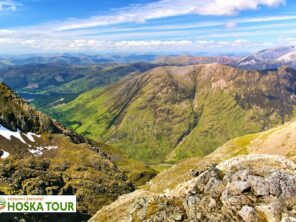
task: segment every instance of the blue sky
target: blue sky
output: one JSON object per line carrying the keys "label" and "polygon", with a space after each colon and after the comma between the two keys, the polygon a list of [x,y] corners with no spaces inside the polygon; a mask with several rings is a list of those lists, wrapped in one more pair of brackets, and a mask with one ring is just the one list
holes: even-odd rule
{"label": "blue sky", "polygon": [[8,54],[62,52],[89,52],[104,53],[109,52],[132,53],[201,53],[206,52],[214,54],[225,54],[249,52],[282,45],[296,45],[296,2],[291,0],[181,0],[38,0],[0,0],[0,54]]}

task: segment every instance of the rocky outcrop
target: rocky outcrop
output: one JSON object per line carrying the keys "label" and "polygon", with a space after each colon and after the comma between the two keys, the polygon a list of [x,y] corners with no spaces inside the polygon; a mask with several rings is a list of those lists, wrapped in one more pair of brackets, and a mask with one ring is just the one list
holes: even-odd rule
{"label": "rocky outcrop", "polygon": [[[130,222],[141,221],[149,222],[164,221],[198,221],[207,222],[234,221],[255,222],[266,221],[270,222],[291,221],[296,221],[296,164],[284,157],[269,155],[251,155],[247,156],[240,156],[212,167],[204,171],[194,171],[195,177],[188,181],[181,184],[173,190],[168,190],[161,194],[147,193],[135,199],[126,212],[126,216],[120,220],[115,219],[109,221],[126,221]],[[101,222],[99,215],[103,215],[99,212],[91,221]]]}
{"label": "rocky outcrop", "polygon": [[18,96],[10,89],[4,84],[0,82],[0,124],[14,131],[20,130],[23,132],[27,132],[42,133],[46,132],[51,133],[59,133],[63,132],[63,127],[58,124],[52,120],[44,114],[31,107],[30,104]]}

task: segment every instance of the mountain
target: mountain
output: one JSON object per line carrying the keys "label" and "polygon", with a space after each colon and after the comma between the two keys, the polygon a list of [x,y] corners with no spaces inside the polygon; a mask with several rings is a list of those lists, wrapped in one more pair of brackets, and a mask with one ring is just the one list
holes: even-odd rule
{"label": "mountain", "polygon": [[120,195],[130,192],[134,189],[133,183],[129,182],[125,174],[120,171],[116,165],[107,154],[103,152],[101,148],[104,144],[97,143],[84,138],[64,128],[60,124],[34,109],[25,101],[18,96],[4,84],[0,84],[0,180],[0,191],[1,195],[56,195],[60,194],[69,195],[76,195],[78,203],[78,213],[58,218],[54,214],[50,215],[4,215],[7,220],[14,218],[23,219],[30,221],[78,221],[85,220],[103,206],[112,202]]}
{"label": "mountain", "polygon": [[295,46],[290,46],[286,47],[280,47],[268,49],[263,50],[240,60],[235,66],[237,66],[241,68],[255,70],[274,69],[278,68],[280,66],[286,65],[295,68],[295,60],[293,60],[294,56],[292,55],[296,53],[296,49]]}
{"label": "mountain", "polygon": [[72,101],[56,108],[57,118],[77,132],[93,139],[100,138],[107,143],[116,146],[133,158],[150,163],[158,163],[166,160],[174,161],[193,156],[205,156],[230,139],[246,134],[259,132],[288,121],[294,116],[296,101],[296,72],[290,68],[282,67],[275,71],[252,71],[242,70],[219,64],[202,65],[179,67],[159,67],[151,70],[141,75],[132,75],[119,82],[105,89],[95,89],[82,94]]}
{"label": "mountain", "polygon": [[285,46],[283,47],[279,47],[268,49],[262,50],[255,54],[255,57],[261,60],[275,60],[287,54],[296,50],[295,46]]}
{"label": "mountain", "polygon": [[296,67],[296,50],[294,51],[284,55],[277,59],[278,62],[287,64],[288,66],[292,67]]}
{"label": "mountain", "polygon": [[235,65],[238,60],[238,58],[225,56],[161,56],[156,58],[153,62],[153,63],[157,64],[176,65],[184,66],[187,65],[208,64],[213,63],[218,63],[228,65]]}
{"label": "mountain", "polygon": [[196,157],[185,160],[158,175],[144,187],[130,194],[121,196],[117,201],[101,209],[90,221],[94,222],[107,221],[111,222],[124,221],[238,221],[252,222],[257,221],[294,221],[296,217],[295,204],[296,189],[295,178],[296,161],[295,142],[296,122],[291,121],[282,126],[261,133],[248,135],[231,140],[211,154],[203,158]]}

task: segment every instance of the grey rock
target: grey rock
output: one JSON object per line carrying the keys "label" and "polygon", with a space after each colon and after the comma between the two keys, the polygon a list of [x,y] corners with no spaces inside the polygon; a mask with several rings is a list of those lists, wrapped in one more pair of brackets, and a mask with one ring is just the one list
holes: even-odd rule
{"label": "grey rock", "polygon": [[250,187],[251,189],[251,184],[249,182],[241,181],[235,181],[231,183],[228,188],[233,194],[240,194],[249,189]]}
{"label": "grey rock", "polygon": [[259,219],[255,209],[249,206],[243,206],[241,210],[240,209],[239,214],[244,221],[247,222],[257,222]]}
{"label": "grey rock", "polygon": [[267,196],[269,195],[270,187],[270,183],[266,182],[264,179],[264,178],[257,176],[249,176],[248,179],[248,181],[251,185],[251,187],[253,191],[256,196]]}
{"label": "grey rock", "polygon": [[295,222],[291,219],[295,215],[296,209],[296,173],[292,170],[282,169],[277,166],[275,168],[273,163],[269,165],[268,158],[266,162],[260,163],[264,167],[252,167],[252,164],[243,165],[222,171],[214,167],[208,169],[189,181],[186,185],[190,184],[182,195],[178,197],[179,191],[172,190],[171,193],[177,195],[159,195],[144,201],[140,199],[134,207],[130,215],[134,218],[141,219],[146,222],[168,221],[211,222],[230,222],[234,221],[257,222],[263,221],[274,222]]}

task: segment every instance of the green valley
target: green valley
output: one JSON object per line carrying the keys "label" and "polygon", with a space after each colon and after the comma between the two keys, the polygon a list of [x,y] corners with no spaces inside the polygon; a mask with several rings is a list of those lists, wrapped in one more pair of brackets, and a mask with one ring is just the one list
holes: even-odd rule
{"label": "green valley", "polygon": [[294,116],[295,104],[295,71],[286,67],[268,71],[248,71],[217,64],[177,67],[161,67],[153,69],[141,75],[131,75],[119,82],[109,87],[95,89],[82,94],[69,103],[55,107],[55,113],[57,118],[77,132],[93,139],[101,139],[105,142],[118,148],[133,158],[149,163],[159,163],[165,161],[177,161],[184,158],[194,156],[205,156],[230,139],[247,134],[259,132],[288,121]]}

